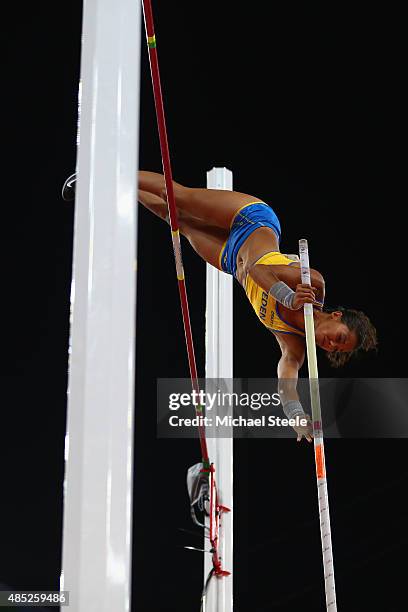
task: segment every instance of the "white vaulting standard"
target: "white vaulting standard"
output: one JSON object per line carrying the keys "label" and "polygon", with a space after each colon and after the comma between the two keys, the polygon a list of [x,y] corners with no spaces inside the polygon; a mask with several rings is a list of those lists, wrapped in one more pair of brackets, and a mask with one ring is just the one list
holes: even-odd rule
{"label": "white vaulting standard", "polygon": [[126,612],[130,611],[132,485],[134,385],[136,269],[138,133],[141,12],[140,2],[132,0],[84,0],[81,72],[82,90],[79,145],[77,165],[78,177],[75,208],[74,254],[71,305],[71,324],[68,410],[65,455],[63,550],[61,589],[70,591],[70,609],[76,612]]}
{"label": "white vaulting standard", "polygon": [[[222,379],[221,383],[227,386],[223,391],[232,393],[233,363],[233,277],[207,264],[206,299],[206,372],[207,386],[211,392],[217,392],[212,387],[211,379]],[[210,460],[215,466],[215,476],[217,484],[220,504],[230,508],[231,512],[221,513],[219,552],[223,569],[229,571],[231,575],[220,578],[214,577],[210,581],[205,603],[205,612],[232,612],[233,608],[233,447],[232,427],[230,437],[226,438],[213,437],[215,432],[208,428],[207,433],[208,452]],[[224,168],[213,168],[207,175],[207,188],[216,189],[232,190],[232,172]],[[211,554],[205,554],[204,572],[205,581],[212,567]],[[209,541],[205,539],[205,549],[209,549]],[[224,435],[227,428],[223,427]]]}

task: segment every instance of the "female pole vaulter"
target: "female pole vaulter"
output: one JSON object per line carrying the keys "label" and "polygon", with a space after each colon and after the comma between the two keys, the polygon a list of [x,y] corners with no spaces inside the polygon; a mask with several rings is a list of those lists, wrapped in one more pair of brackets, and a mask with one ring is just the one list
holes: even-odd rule
{"label": "female pole vaulter", "polygon": [[[242,286],[259,320],[276,338],[282,352],[278,365],[279,388],[283,409],[288,418],[302,417],[307,419],[308,425],[295,427],[298,442],[304,437],[312,442],[312,426],[309,418],[303,411],[296,388],[299,370],[304,362],[305,352],[305,329],[303,307],[304,303],[312,303],[314,308],[315,343],[326,352],[333,367],[344,365],[357,351],[374,349],[377,345],[376,330],[364,312],[346,308],[324,309],[325,283],[323,276],[317,270],[311,270],[312,287],[301,283],[300,264],[295,258],[281,253],[279,249],[281,229],[278,217],[268,204],[247,194],[231,191],[185,187],[173,181],[179,221],[180,233],[186,237],[194,249],[204,261],[233,276]],[[147,208],[163,220],[168,221],[165,184],[163,175],[140,170],[138,199]],[[74,174],[64,184],[63,199],[73,199],[76,178]]]}

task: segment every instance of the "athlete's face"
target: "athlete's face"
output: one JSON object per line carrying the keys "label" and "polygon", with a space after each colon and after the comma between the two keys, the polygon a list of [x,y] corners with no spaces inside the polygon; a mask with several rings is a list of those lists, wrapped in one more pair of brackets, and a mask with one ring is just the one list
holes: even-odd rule
{"label": "athlete's face", "polygon": [[338,311],[339,312],[323,313],[319,320],[315,326],[315,334],[316,344],[325,351],[333,352],[331,351],[350,352],[356,348],[358,340],[355,331],[349,329],[349,327],[341,321],[342,313]]}

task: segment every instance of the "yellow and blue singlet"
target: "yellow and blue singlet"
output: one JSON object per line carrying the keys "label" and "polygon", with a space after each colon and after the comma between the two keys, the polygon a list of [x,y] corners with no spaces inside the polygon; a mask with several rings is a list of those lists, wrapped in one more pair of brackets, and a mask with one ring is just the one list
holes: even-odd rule
{"label": "yellow and blue singlet", "polygon": [[[271,207],[263,202],[257,201],[245,205],[237,211],[232,220],[230,228],[230,233],[220,252],[219,259],[220,268],[225,272],[231,274],[236,278],[236,260],[239,249],[252,232],[259,227],[269,227],[275,232],[279,243],[281,235],[281,227],[278,217]],[[260,287],[248,274],[244,285],[246,294],[260,321],[273,332],[288,333],[304,336],[304,332],[285,321],[284,314],[282,314],[283,308],[274,298]],[[255,263],[267,265],[292,265],[294,261],[278,251],[274,251],[264,255]]]}
{"label": "yellow and blue singlet", "polygon": [[[254,281],[248,273],[245,283],[245,292],[259,320],[272,332],[286,333],[299,335],[305,337],[304,331],[287,322],[283,313],[284,309],[274,298]],[[255,264],[272,265],[292,265],[296,262],[280,252],[275,252],[265,253]]]}

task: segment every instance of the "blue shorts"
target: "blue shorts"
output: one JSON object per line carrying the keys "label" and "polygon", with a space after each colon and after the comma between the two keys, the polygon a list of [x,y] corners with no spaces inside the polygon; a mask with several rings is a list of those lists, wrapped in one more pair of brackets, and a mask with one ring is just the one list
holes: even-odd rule
{"label": "blue shorts", "polygon": [[231,274],[236,277],[236,260],[239,249],[252,232],[260,227],[268,227],[274,230],[279,242],[281,235],[281,228],[279,220],[273,209],[263,202],[255,202],[243,206],[235,215],[232,221],[229,236],[220,253],[219,260],[220,266],[224,272]]}

